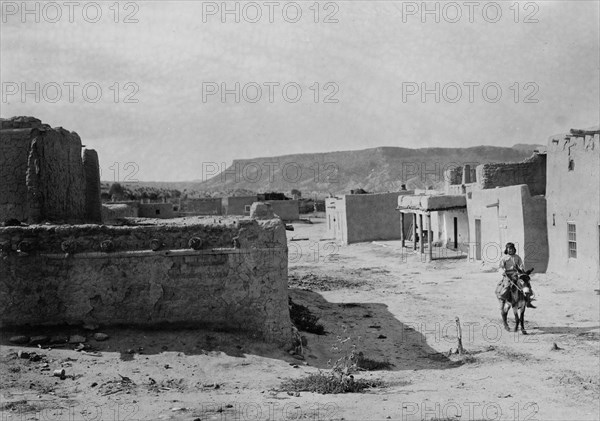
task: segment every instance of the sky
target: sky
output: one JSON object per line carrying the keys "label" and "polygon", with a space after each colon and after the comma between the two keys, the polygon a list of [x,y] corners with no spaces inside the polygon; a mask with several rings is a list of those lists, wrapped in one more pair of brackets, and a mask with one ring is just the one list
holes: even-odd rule
{"label": "sky", "polygon": [[0,34],[0,80],[2,84],[1,117],[31,115],[54,127],[59,126],[78,133],[87,147],[98,151],[103,180],[184,181],[205,179],[202,168],[213,163],[225,167],[235,159],[392,146],[413,148],[430,147],[512,146],[517,143],[546,143],[551,135],[600,124],[600,20],[599,1],[486,2],[339,1],[251,2],[153,1],[39,2],[3,1]]}

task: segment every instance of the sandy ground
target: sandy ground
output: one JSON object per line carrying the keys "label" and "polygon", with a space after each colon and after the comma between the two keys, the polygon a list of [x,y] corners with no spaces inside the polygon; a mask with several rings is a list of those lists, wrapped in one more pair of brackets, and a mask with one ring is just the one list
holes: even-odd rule
{"label": "sandy ground", "polygon": [[[295,419],[336,420],[600,420],[600,299],[597,280],[573,282],[546,273],[531,277],[539,308],[526,313],[527,336],[503,330],[494,290],[498,277],[494,268],[460,258],[422,262],[417,254],[401,250],[399,241],[373,242],[340,247],[325,240],[324,219],[313,219],[314,224],[294,224],[295,231],[288,231],[290,254],[290,295],[295,302],[308,306],[325,327],[326,335],[305,334],[308,340],[303,360],[239,334],[190,330],[167,331],[124,329],[98,329],[110,337],[104,342],[92,339],[93,332],[81,329],[25,332],[3,331],[0,348],[1,405],[1,420],[272,420]],[[296,394],[280,389],[281,381],[328,369],[328,361],[336,359],[352,345],[367,358],[392,364],[388,370],[358,372],[356,378],[383,379],[384,386],[358,394],[325,395],[303,392]],[[20,334],[61,336],[79,334],[87,337],[85,349],[77,351],[78,344],[48,347],[17,346],[7,341],[10,336]],[[460,321],[463,345],[469,354],[456,356],[457,340],[456,316]],[[66,378],[53,377],[53,370],[65,368]],[[508,323],[514,324],[511,311]]]}

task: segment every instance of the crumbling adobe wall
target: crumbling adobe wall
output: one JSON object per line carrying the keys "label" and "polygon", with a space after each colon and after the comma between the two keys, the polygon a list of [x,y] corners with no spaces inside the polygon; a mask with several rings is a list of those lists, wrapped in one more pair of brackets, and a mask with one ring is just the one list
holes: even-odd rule
{"label": "crumbling adobe wall", "polygon": [[463,166],[458,166],[456,167],[447,168],[444,174],[444,180],[447,189],[449,185],[461,185],[463,178]]}
{"label": "crumbling adobe wall", "polygon": [[532,196],[545,194],[546,188],[546,154],[534,154],[532,157],[519,163],[490,163],[476,166],[476,184],[479,189],[486,189],[516,185],[525,184],[529,187],[529,191]]}
{"label": "crumbling adobe wall", "polygon": [[113,224],[120,220],[124,218],[134,218],[138,217],[139,202],[132,202],[128,203],[106,203],[101,205],[102,216],[102,220],[104,224]]}
{"label": "crumbling adobe wall", "polygon": [[[100,215],[100,207],[99,190],[86,192],[87,178],[90,188],[95,188],[95,178],[99,178],[99,171],[95,175],[94,155],[88,151],[88,169],[84,171],[81,140],[76,132],[70,132],[62,128],[53,128],[32,117],[14,117],[0,120],[0,221],[12,218],[32,223],[44,221],[65,222],[81,222],[86,220],[88,215],[97,222]],[[86,207],[86,194],[90,205]],[[97,194],[97,200],[91,200]]]}
{"label": "crumbling adobe wall", "polygon": [[93,223],[101,223],[102,221],[101,187],[99,159],[96,151],[84,149],[82,161],[85,174],[85,202],[86,208],[85,221]]}
{"label": "crumbling adobe wall", "polygon": [[[284,224],[278,219],[258,221],[247,218],[238,220],[230,219],[213,223],[213,218],[202,220],[198,218],[191,222],[181,220],[153,225],[113,227],[98,225],[62,226],[45,225],[0,228],[0,241],[3,257],[0,261],[0,322],[2,326],[49,325],[92,323],[104,325],[151,325],[171,323],[213,328],[248,331],[279,345],[289,345],[291,340],[291,324],[289,316],[287,285],[287,250]],[[194,248],[189,244],[192,238],[200,239]]]}

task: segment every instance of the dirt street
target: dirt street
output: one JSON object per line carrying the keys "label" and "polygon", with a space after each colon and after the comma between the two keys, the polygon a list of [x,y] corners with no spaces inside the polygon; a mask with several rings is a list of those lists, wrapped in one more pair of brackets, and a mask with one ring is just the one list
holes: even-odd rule
{"label": "dirt street", "polygon": [[[526,310],[526,335],[504,331],[494,291],[498,278],[495,268],[463,258],[422,262],[418,254],[401,250],[399,241],[372,242],[341,247],[326,240],[324,219],[313,219],[314,224],[294,224],[295,231],[288,231],[290,296],[294,302],[308,307],[324,327],[326,335],[303,333],[308,340],[303,361],[250,337],[229,332],[182,330],[173,331],[105,328],[61,330],[3,331],[0,349],[1,420],[271,420],[298,419],[327,420],[600,420],[600,299],[597,280],[570,281],[548,274],[532,274],[532,285],[538,297],[538,309]],[[305,392],[295,393],[279,388],[284,379],[301,377],[323,370],[353,346],[367,358],[389,364],[386,370],[360,371],[354,377],[383,380],[383,386],[358,394],[323,395]],[[14,345],[7,339],[17,334],[63,337],[79,333],[87,339],[82,347],[77,343],[35,347]],[[457,316],[460,321],[465,354],[457,356]],[[94,331],[109,335],[103,342],[93,339]],[[64,378],[53,376],[55,370],[65,368]],[[511,310],[508,324],[515,326]]]}

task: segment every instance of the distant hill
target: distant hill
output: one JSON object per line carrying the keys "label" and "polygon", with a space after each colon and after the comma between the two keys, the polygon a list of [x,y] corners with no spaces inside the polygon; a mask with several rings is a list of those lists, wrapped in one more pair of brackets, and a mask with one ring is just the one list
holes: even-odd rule
{"label": "distant hill", "polygon": [[299,154],[236,160],[223,172],[204,181],[200,180],[187,182],[141,182],[129,187],[155,187],[163,189],[176,189],[194,196],[233,194],[242,194],[250,192],[268,192],[273,191],[289,193],[293,188],[302,192],[303,197],[322,196],[329,194],[349,193],[351,189],[361,188],[369,192],[399,191],[403,183],[408,189],[434,187],[441,188],[444,183],[444,170],[450,168],[467,164],[472,166],[492,162],[519,162],[531,156],[541,145],[528,145],[520,144],[513,147],[501,147],[483,146],[467,148],[430,148],[414,149],[394,147],[379,147],[365,150]]}
{"label": "distant hill", "polygon": [[279,191],[288,192],[292,189],[297,189],[304,193],[346,193],[355,188],[362,188],[369,192],[399,191],[402,184],[406,184],[408,189],[432,187],[439,188],[444,184],[444,169],[467,164],[476,165],[491,162],[518,162],[531,156],[537,145],[531,145],[529,149],[520,144],[518,148],[495,147],[485,146],[466,148],[433,148],[413,149],[393,147],[380,147],[367,150],[288,155],[284,156],[237,160],[223,173],[199,184],[198,188],[202,190],[222,190],[243,189],[257,191]]}
{"label": "distant hill", "polygon": [[541,152],[545,152],[547,150],[547,146],[546,145],[538,144],[516,144],[512,146],[514,147],[513,148],[526,151],[537,150]]}

